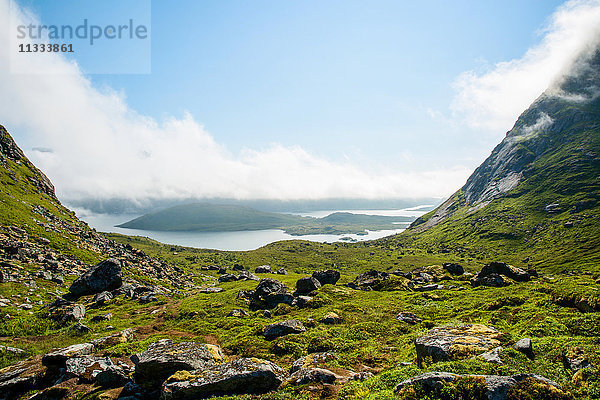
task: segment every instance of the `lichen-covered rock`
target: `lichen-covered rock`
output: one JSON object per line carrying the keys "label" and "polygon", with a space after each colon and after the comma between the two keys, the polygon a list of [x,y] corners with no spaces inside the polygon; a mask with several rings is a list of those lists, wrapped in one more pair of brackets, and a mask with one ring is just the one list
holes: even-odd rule
{"label": "lichen-covered rock", "polygon": [[279,304],[286,304],[291,305],[294,299],[294,298],[287,290],[284,284],[272,278],[266,278],[261,280],[254,291],[250,295],[250,302],[249,307],[252,310],[267,309],[275,308]]}
{"label": "lichen-covered rock", "polygon": [[94,294],[112,290],[119,288],[122,284],[121,260],[116,259],[107,259],[90,268],[86,273],[75,280],[68,289],[74,296],[80,296]]}
{"label": "lichen-covered rock", "polygon": [[224,359],[220,347],[213,345],[191,342],[175,343],[169,339],[163,339],[148,346],[147,350],[131,359],[135,365],[135,376],[136,382],[145,384],[149,386],[159,385],[171,375],[178,371],[187,370],[194,370],[201,369],[207,366],[222,362]]}
{"label": "lichen-covered rock", "polygon": [[451,373],[434,371],[425,373],[399,383],[394,390],[396,394],[400,394],[411,387],[417,387],[425,394],[433,393],[450,395],[454,392],[459,393],[464,397],[465,384],[460,390],[456,388],[459,382],[468,380],[472,383],[468,386],[472,392],[465,394],[473,398],[486,398],[490,400],[502,400],[523,398],[522,394],[531,395],[535,392],[536,398],[550,398],[558,400],[571,398],[558,384],[544,377],[533,374],[518,374],[510,376],[486,375],[459,375]]}
{"label": "lichen-covered rock", "polygon": [[122,343],[132,342],[135,338],[134,334],[133,329],[129,328],[114,334],[96,339],[95,339],[90,342],[94,345],[96,349],[101,349],[113,346]]}
{"label": "lichen-covered rock", "polygon": [[397,320],[408,323],[408,324],[413,325],[422,322],[422,319],[421,319],[415,314],[411,312],[400,312],[396,317]]}
{"label": "lichen-covered rock", "polygon": [[245,394],[261,394],[277,389],[286,377],[285,372],[278,366],[272,362],[255,358],[242,358],[231,362],[209,366],[196,371],[181,371],[174,374],[162,385],[161,400],[191,400],[208,398],[214,396],[219,396]]}
{"label": "lichen-covered rock", "polygon": [[8,367],[0,369],[0,399],[5,400],[18,398],[22,394],[28,391],[36,389],[41,382],[47,370],[39,364],[39,357],[29,360],[23,361]]}
{"label": "lichen-covered rock", "polygon": [[90,383],[94,381],[97,374],[102,371],[106,370],[110,366],[114,365],[109,357],[97,357],[89,355],[85,355],[83,356],[78,356],[70,358],[66,361],[66,370],[67,376],[73,376],[78,378],[83,382]]}
{"label": "lichen-covered rock", "polygon": [[300,278],[296,283],[296,294],[301,295],[308,294],[320,288],[321,286],[320,282],[316,279],[311,276],[310,277]]}
{"label": "lichen-covered rock", "polygon": [[436,327],[432,329],[424,335],[415,340],[417,360],[420,364],[425,359],[435,362],[441,361],[458,360],[481,354],[499,346],[502,333],[491,327],[478,324],[468,324],[459,326],[444,326]]}
{"label": "lichen-covered rock", "polygon": [[290,334],[298,334],[306,331],[306,329],[302,323],[298,320],[286,320],[278,323],[267,325],[264,329],[263,334],[265,338],[269,340],[273,339]]}
{"label": "lichen-covered rock", "polygon": [[301,369],[312,368],[317,368],[323,365],[329,361],[335,359],[335,355],[329,352],[322,352],[320,353],[312,353],[295,360],[290,369],[291,374]]}
{"label": "lichen-covered rock", "polygon": [[43,356],[42,360],[42,364],[50,368],[66,368],[66,361],[70,358],[78,356],[89,355],[93,353],[95,349],[94,345],[90,343],[80,343],[82,344],[77,344],[60,349],[56,349],[50,352]]}
{"label": "lichen-covered rock", "polygon": [[321,285],[330,284],[335,285],[340,278],[340,273],[339,271],[331,270],[323,270],[321,271],[317,271],[313,272],[312,277],[318,280]]}
{"label": "lichen-covered rock", "polygon": [[337,377],[334,373],[326,369],[318,368],[302,368],[292,374],[285,383],[293,386],[302,385],[310,383],[319,383],[332,384],[336,381]]}
{"label": "lichen-covered rock", "polygon": [[318,321],[325,324],[337,324],[341,322],[342,320],[340,316],[336,313],[332,312],[329,312]]}

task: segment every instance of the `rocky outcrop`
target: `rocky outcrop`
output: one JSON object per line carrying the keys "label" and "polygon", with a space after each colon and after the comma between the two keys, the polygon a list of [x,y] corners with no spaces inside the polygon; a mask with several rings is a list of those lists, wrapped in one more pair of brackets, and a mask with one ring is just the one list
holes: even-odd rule
{"label": "rocky outcrop", "polygon": [[520,282],[524,282],[528,281],[533,277],[538,275],[534,270],[527,271],[502,262],[492,262],[485,265],[478,274],[478,275],[471,279],[472,286],[486,286],[501,287],[510,285],[511,281]]}
{"label": "rocky outcrop", "polygon": [[218,346],[191,342],[175,343],[169,339],[163,339],[148,346],[147,350],[140,354],[132,357],[135,367],[135,376],[136,382],[142,383],[148,386],[155,386],[160,384],[177,371],[185,371],[196,370],[222,362],[224,359],[221,350]]}
{"label": "rocky outcrop", "polygon": [[313,272],[312,277],[319,281],[321,286],[327,284],[335,285],[340,278],[340,274],[339,271],[331,270],[324,270],[318,271]]}
{"label": "rocky outcrop", "polygon": [[[460,375],[444,372],[428,372],[399,383],[395,389],[395,394],[400,395],[411,388],[419,390],[418,394],[439,396],[442,392],[450,396],[454,393],[462,398],[485,398],[489,400],[503,400],[521,398],[523,393],[531,394],[531,388],[535,387],[536,398],[550,398],[558,400],[571,398],[568,393],[564,392],[559,384],[539,375],[531,374],[518,374],[510,376],[486,375]],[[461,382],[468,383],[470,393],[465,393],[464,384],[462,389],[457,389]]]}
{"label": "rocky outcrop", "polygon": [[294,386],[307,384],[312,383],[319,383],[332,384],[336,381],[337,377],[333,372],[326,369],[318,368],[303,368],[293,373],[289,378],[286,383]]}
{"label": "rocky outcrop", "polygon": [[101,262],[91,268],[83,275],[75,280],[69,288],[70,293],[76,296],[95,294],[116,289],[122,285],[123,279],[121,268],[121,261],[116,259],[109,259]]}
{"label": "rocky outcrop", "polygon": [[271,362],[255,358],[242,358],[231,362],[211,366],[195,371],[180,371],[172,375],[164,384],[161,391],[161,400],[191,400],[208,398],[214,396],[249,394],[261,394],[277,389],[286,378],[285,372],[278,366]]}
{"label": "rocky outcrop", "polygon": [[349,287],[356,290],[380,290],[383,286],[383,281],[389,279],[389,274],[385,272],[374,270],[370,270],[366,272],[357,276],[354,281],[348,284],[348,288]]}
{"label": "rocky outcrop", "polygon": [[415,345],[418,364],[426,360],[433,362],[456,360],[462,359],[478,355],[499,346],[502,333],[491,327],[478,324],[468,324],[456,326],[442,326],[433,328],[424,335],[415,339]]}
{"label": "rocky outcrop", "polygon": [[76,344],[65,348],[54,350],[44,355],[41,361],[43,365],[49,368],[66,368],[66,364],[67,360],[73,357],[89,355],[93,353],[95,349],[93,344],[89,343],[82,343],[80,344]]}
{"label": "rocky outcrop", "polygon": [[296,283],[296,290],[295,294],[300,295],[305,295],[317,290],[321,287],[321,283],[318,280],[311,276],[299,279]]}
{"label": "rocky outcrop", "polygon": [[316,368],[322,367],[329,361],[335,360],[336,358],[334,354],[329,352],[322,352],[320,353],[312,353],[302,357],[294,361],[290,369],[290,373],[292,374],[301,369]]}
{"label": "rocky outcrop", "polygon": [[294,298],[287,290],[284,284],[274,279],[266,278],[261,280],[254,291],[249,296],[250,302],[249,306],[251,310],[267,309],[271,309],[282,303],[291,305]]}

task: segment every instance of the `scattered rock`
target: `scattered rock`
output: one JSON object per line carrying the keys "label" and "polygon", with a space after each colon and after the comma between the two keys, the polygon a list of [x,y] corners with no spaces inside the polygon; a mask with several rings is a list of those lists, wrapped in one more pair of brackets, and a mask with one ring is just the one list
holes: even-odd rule
{"label": "scattered rock", "polygon": [[418,318],[417,315],[411,312],[400,312],[396,317],[397,320],[413,325],[422,322],[422,319]]}
{"label": "scattered rock", "polygon": [[117,259],[108,259],[103,261],[91,268],[83,275],[76,279],[69,288],[70,293],[76,296],[80,296],[94,294],[119,288],[122,284],[121,261]]}
{"label": "scattered rock", "polygon": [[337,324],[341,322],[341,317],[337,314],[333,312],[329,312],[323,317],[318,321],[325,324]]}
{"label": "scattered rock", "polygon": [[260,266],[255,269],[255,273],[271,273],[271,267],[268,265],[263,265],[261,266]]}
{"label": "scattered rock", "polygon": [[513,346],[514,349],[522,353],[530,359],[534,359],[534,356],[531,339],[527,338],[523,338],[516,342]]}
{"label": "scattered rock", "polygon": [[348,284],[348,288],[349,287],[356,290],[380,290],[383,286],[383,281],[389,279],[389,274],[385,272],[381,271],[374,270],[370,270],[366,272],[357,276],[357,278],[352,282]]}
{"label": "scattered rock", "polygon": [[308,294],[320,288],[321,286],[320,282],[316,279],[311,276],[310,277],[300,278],[296,283],[296,294],[303,295]]}
{"label": "scattered rock", "polygon": [[460,265],[456,263],[444,263],[443,262],[442,267],[451,274],[454,275],[463,275],[464,273],[464,268]]}
{"label": "scattered rock", "polygon": [[178,371],[189,370],[195,370],[224,361],[220,347],[214,345],[191,342],[175,343],[169,339],[163,339],[148,346],[147,350],[131,359],[135,365],[135,374],[136,382],[152,385],[159,385],[171,375]]}
{"label": "scattered rock", "polygon": [[335,374],[327,369],[317,368],[302,368],[292,374],[286,382],[287,384],[295,386],[300,385],[311,383],[318,383],[333,384],[337,378]]}
{"label": "scattered rock", "polygon": [[228,315],[227,313],[227,317],[244,317],[249,315],[245,310],[239,309],[233,309]]}
{"label": "scattered rock", "polygon": [[101,322],[110,320],[112,317],[113,316],[112,313],[108,313],[103,315],[98,315],[91,318],[90,321],[95,323],[96,322]]}
{"label": "scattered rock", "polygon": [[336,359],[335,355],[329,352],[323,352],[319,353],[312,353],[298,359],[294,361],[290,369],[290,375],[301,369],[313,368],[317,368],[321,366],[327,362]]}
{"label": "scattered rock", "polygon": [[302,296],[302,295],[294,298],[293,303],[292,301],[292,306],[297,306],[295,307],[302,308],[309,307],[313,301],[313,297],[307,296]]}
{"label": "scattered rock", "polygon": [[487,352],[481,354],[476,357],[479,357],[488,362],[499,364],[503,364],[503,362],[500,356],[500,352],[503,348],[499,346]]}
{"label": "scattered rock", "polygon": [[560,207],[559,203],[553,203],[545,206],[545,211],[550,214],[558,213],[562,211],[561,207]]}
{"label": "scattered rock", "polygon": [[335,285],[340,278],[340,274],[338,271],[332,270],[321,270],[323,271],[319,271],[313,272],[312,277],[319,281],[320,285],[330,284]]}
{"label": "scattered rock", "polygon": [[96,349],[101,349],[113,346],[118,344],[130,342],[135,339],[133,329],[126,329],[115,334],[107,336],[92,340],[91,342]]}
{"label": "scattered rock", "polygon": [[107,291],[103,291],[103,292],[96,294],[93,300],[94,302],[93,306],[94,308],[98,308],[103,306],[107,304],[109,301],[113,299],[113,295],[109,292]]}
{"label": "scattered rock", "polygon": [[419,338],[415,339],[415,343],[418,363],[421,363],[424,359],[429,358],[434,362],[464,359],[469,357],[478,355],[499,346],[502,333],[491,327],[478,324],[468,324],[459,326],[442,326],[433,328],[427,333]]}
{"label": "scattered rock", "polygon": [[287,272],[284,267],[280,268],[276,271],[276,274],[283,275],[287,275]]}
{"label": "scattered rock", "polygon": [[459,375],[451,373],[441,372],[427,372],[402,382],[397,385],[394,392],[401,395],[404,389],[414,386],[418,386],[428,394],[434,392],[434,393],[449,392],[443,389],[449,385],[467,378],[470,382],[469,386],[473,386],[473,381],[477,382],[481,394],[486,396],[490,400],[507,400],[509,390],[518,394],[521,387],[529,392],[528,388],[531,384],[535,385],[537,398],[568,399],[568,394],[561,389],[560,385],[541,376],[533,374],[518,374],[510,376],[484,375]]}
{"label": "scattered rock", "polygon": [[255,290],[251,295],[249,306],[251,310],[266,309],[270,309],[274,308],[280,303],[291,305],[294,299],[292,295],[287,290],[284,284],[274,279],[266,278],[260,281]]}
{"label": "scattered rock", "polygon": [[26,360],[0,370],[0,399],[6,399],[6,400],[19,398],[23,393],[37,389],[44,376],[45,369],[39,367],[39,358],[32,360]]}
{"label": "scattered rock", "polygon": [[298,320],[286,320],[278,323],[267,325],[264,329],[263,334],[267,340],[275,339],[276,338],[290,334],[298,334],[306,331],[306,329],[302,323]]}
{"label": "scattered rock", "polygon": [[238,279],[239,278],[235,275],[231,274],[224,274],[219,277],[218,281],[222,283],[224,282],[228,282],[237,281]]}
{"label": "scattered rock", "polygon": [[207,287],[203,288],[198,292],[203,293],[218,293],[223,291],[224,289],[220,287]]}
{"label": "scattered rock", "polygon": [[591,367],[590,363],[585,356],[583,352],[578,348],[571,348],[564,353],[562,357],[563,365],[567,368],[573,371],[578,371],[582,369]]}
{"label": "scattered rock", "polygon": [[511,283],[505,279],[505,277],[518,282],[525,282],[530,280],[531,274],[524,270],[502,262],[492,262],[485,265],[475,278],[471,279],[471,283],[474,287],[482,285],[485,286],[489,286],[500,287],[509,285]]}
{"label": "scattered rock", "polygon": [[363,371],[363,372],[354,373],[350,378],[350,380],[363,381],[364,381],[374,376],[374,374],[370,372]]}
{"label": "scattered rock", "polygon": [[0,345],[0,354],[4,353],[8,353],[12,354],[17,355],[25,353],[25,351],[21,349],[14,347]]}
{"label": "scattered rock", "polygon": [[262,394],[278,388],[285,379],[285,372],[272,362],[255,358],[242,358],[231,362],[209,366],[198,371],[180,371],[171,376],[162,387],[161,400],[190,400],[207,398],[219,395],[256,394]]}
{"label": "scattered rock", "polygon": [[77,322],[77,323],[69,328],[72,331],[78,334],[85,334],[90,332],[90,328],[87,326],[79,322]]}
{"label": "scattered rock", "polygon": [[249,271],[245,270],[244,270],[240,272],[237,278],[239,280],[252,280],[259,281],[260,278],[255,275]]}

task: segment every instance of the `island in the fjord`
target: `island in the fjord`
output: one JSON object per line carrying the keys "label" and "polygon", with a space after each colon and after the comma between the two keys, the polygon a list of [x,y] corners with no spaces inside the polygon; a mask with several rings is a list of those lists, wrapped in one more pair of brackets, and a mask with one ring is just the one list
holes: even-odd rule
{"label": "island in the fjord", "polygon": [[415,217],[369,215],[344,212],[336,212],[321,218],[310,217],[288,214],[267,212],[244,206],[202,203],[189,204],[171,207],[157,212],[146,214],[117,226],[124,228],[154,231],[202,231],[206,232],[227,231],[241,231],[271,229],[282,229],[287,233],[295,236],[313,234],[364,234],[368,230],[383,230],[405,228]]}

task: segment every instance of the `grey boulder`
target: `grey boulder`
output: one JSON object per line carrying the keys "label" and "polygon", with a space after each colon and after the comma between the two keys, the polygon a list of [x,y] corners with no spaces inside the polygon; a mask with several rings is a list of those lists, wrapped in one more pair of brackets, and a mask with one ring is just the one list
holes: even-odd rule
{"label": "grey boulder", "polygon": [[201,399],[218,396],[245,394],[261,394],[277,389],[286,377],[285,372],[278,366],[272,362],[255,358],[242,358],[231,362],[209,366],[197,371],[181,371],[174,374],[162,385],[161,400],[188,400]]}
{"label": "grey boulder", "polygon": [[91,268],[85,273],[74,281],[69,288],[70,293],[77,296],[89,295],[117,289],[122,285],[123,279],[121,269],[121,261],[117,259],[108,259],[99,263]]}
{"label": "grey boulder", "polygon": [[291,334],[298,334],[306,331],[306,329],[302,323],[298,320],[286,320],[278,323],[267,325],[264,329],[263,334],[265,338],[269,340],[284,336]]}

